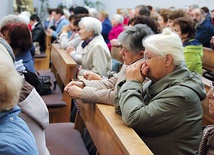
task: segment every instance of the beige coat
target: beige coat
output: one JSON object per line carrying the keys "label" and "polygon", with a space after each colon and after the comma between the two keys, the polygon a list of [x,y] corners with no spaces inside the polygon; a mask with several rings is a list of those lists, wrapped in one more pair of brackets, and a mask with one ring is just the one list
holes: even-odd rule
{"label": "beige coat", "polygon": [[81,98],[83,102],[94,103],[103,103],[113,105],[114,101],[114,97],[116,92],[117,92],[117,84],[124,80],[125,80],[125,71],[127,66],[124,64],[121,69],[121,71],[114,77],[109,78],[111,79],[95,80],[91,81],[87,80],[83,80],[84,84],[86,85],[83,89],[82,93]]}
{"label": "beige coat", "polygon": [[49,123],[49,114],[46,105],[41,97],[35,89],[34,87],[29,84],[25,81],[24,81],[18,105],[21,109],[21,113],[19,115],[26,123],[33,134],[35,138],[37,147],[40,155],[48,155],[50,154],[46,146],[45,134],[45,130]]}
{"label": "beige coat", "polygon": [[102,36],[100,35],[98,36],[97,36],[83,49],[82,54],[82,68],[79,72],[78,75],[83,75],[84,71],[86,70],[90,70],[93,72],[103,76],[107,77],[107,72],[111,70],[111,64],[112,62],[110,52]]}

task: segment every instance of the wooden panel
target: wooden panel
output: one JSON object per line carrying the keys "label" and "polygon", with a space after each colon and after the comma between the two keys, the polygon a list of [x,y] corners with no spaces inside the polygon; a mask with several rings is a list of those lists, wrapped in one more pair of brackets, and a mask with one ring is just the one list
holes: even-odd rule
{"label": "wooden panel", "polygon": [[203,53],[204,51],[202,59],[202,65],[203,69],[205,69],[209,70],[214,71],[214,50],[213,50],[210,48],[203,47]]}
{"label": "wooden panel", "polygon": [[51,45],[51,37],[46,31],[45,34],[46,32],[45,36],[45,40],[46,48],[45,53],[46,57],[42,58],[34,58],[34,65],[36,70],[46,70],[50,68],[50,61]]}
{"label": "wooden panel", "polygon": [[117,115],[114,111],[114,107],[112,106],[101,104],[90,104],[84,103],[80,100],[77,100],[78,104],[80,108],[80,113],[78,113],[77,117],[78,121],[76,121],[75,126],[76,130],[78,125],[78,128],[82,122],[81,123],[79,118],[81,114],[82,119],[90,134],[96,146],[96,147],[101,155],[110,155],[114,154],[119,155],[151,155],[153,154],[146,145],[136,133],[133,129],[126,126],[122,121],[121,116]]}
{"label": "wooden panel", "polygon": [[[52,66],[52,73],[53,71],[56,77],[58,83],[58,81],[61,81],[64,86],[68,84],[73,78],[75,69],[77,65],[75,61],[71,58],[71,56],[67,54],[65,50],[60,49],[60,46],[57,44],[52,44],[51,54]],[[60,108],[60,113],[58,110],[57,113],[57,122],[68,122],[70,121],[71,105],[71,99],[69,95],[65,92],[63,91],[63,87],[61,87],[62,89],[63,95],[63,99],[61,99],[67,103],[67,106],[62,108]],[[59,80],[58,80],[58,76],[61,79]]]}

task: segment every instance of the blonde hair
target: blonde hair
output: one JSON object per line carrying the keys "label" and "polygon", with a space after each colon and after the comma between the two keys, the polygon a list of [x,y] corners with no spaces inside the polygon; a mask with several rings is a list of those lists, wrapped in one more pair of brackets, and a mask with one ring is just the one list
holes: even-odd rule
{"label": "blonde hair", "polygon": [[172,32],[170,28],[166,28],[161,32],[163,33],[150,36],[144,40],[143,39],[143,44],[145,48],[146,48],[153,53],[159,56],[164,57],[168,54],[170,54],[173,58],[173,62],[176,66],[179,62],[184,61],[184,59],[183,48],[181,39],[180,38],[176,33]]}
{"label": "blonde hair", "polygon": [[4,51],[4,47],[1,46],[0,49],[0,56],[1,54],[0,61],[0,80],[1,78],[0,87],[0,111],[4,111],[11,110],[18,102],[19,97],[22,86],[22,81],[23,79],[17,71],[14,66],[9,55],[7,55]]}

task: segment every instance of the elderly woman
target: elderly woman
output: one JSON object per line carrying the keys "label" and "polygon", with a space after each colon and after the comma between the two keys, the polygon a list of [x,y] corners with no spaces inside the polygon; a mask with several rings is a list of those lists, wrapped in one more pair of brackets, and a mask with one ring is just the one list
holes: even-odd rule
{"label": "elderly woman", "polygon": [[118,39],[122,43],[123,47],[119,54],[121,54],[124,61],[124,64],[120,72],[115,76],[107,80],[106,79],[89,81],[90,80],[84,80],[80,82],[74,81],[70,82],[65,88],[65,92],[66,90],[72,98],[81,98],[84,102],[103,103],[113,105],[114,101],[114,96],[116,91],[117,85],[119,82],[125,79],[125,71],[127,66],[137,61],[139,61],[143,59],[144,52],[144,48],[142,44],[142,39],[148,35],[154,34],[148,26],[141,24],[137,25],[129,28],[124,31],[120,34]]}
{"label": "elderly woman", "polygon": [[[109,33],[109,34],[108,38],[111,43],[112,38],[113,39],[117,39],[117,38],[122,31],[124,31],[123,23],[124,19],[122,15],[118,14],[117,14],[113,15],[113,16],[111,20],[112,28],[110,32]],[[111,51],[111,45],[112,44],[108,43],[108,46]]]}
{"label": "elderly woman", "polygon": [[[74,81],[70,82],[65,88],[65,91],[67,91],[71,97],[76,99],[80,98],[84,101],[82,102],[93,103],[100,103],[112,105],[114,104],[114,100],[115,94],[117,91],[117,86],[121,81],[125,80],[125,71],[127,67],[128,66],[137,61],[142,61],[144,53],[144,48],[142,44],[142,39],[147,36],[153,34],[153,33],[150,28],[146,25],[140,24],[137,25],[129,28],[124,31],[120,34],[118,39],[122,43],[123,47],[120,52],[124,61],[124,64],[119,73],[115,76],[107,80],[105,79],[88,81],[90,80],[84,80],[80,82]],[[88,144],[87,141],[90,141],[90,137],[89,140],[85,138],[84,137],[88,137],[87,131],[84,132],[87,132],[83,134],[83,139],[87,142],[85,143]],[[96,153],[90,151],[94,149],[89,149],[87,150],[91,153],[89,154],[94,154]],[[92,146],[87,146],[87,148],[94,148],[93,143]],[[91,74],[87,76],[96,76],[95,74]],[[102,77],[96,77],[98,79]],[[90,142],[89,145],[91,144]]]}
{"label": "elderly woman", "polygon": [[101,34],[102,27],[101,22],[97,19],[93,17],[83,17],[79,23],[79,27],[80,27],[79,33],[83,42],[80,42],[79,46],[77,47],[78,51],[74,51],[71,52],[71,57],[73,53],[74,52],[74,55],[79,55],[78,60],[76,58],[75,61],[79,62],[82,66],[83,67],[79,67],[77,74],[79,75],[83,75],[83,73],[87,70],[91,70],[91,71],[100,75],[108,77],[107,76],[107,72],[111,70],[111,56],[107,46]]}
{"label": "elderly woman", "polygon": [[201,43],[196,39],[194,39],[195,37],[195,31],[194,24],[190,19],[183,17],[179,17],[173,21],[173,30],[178,34],[182,41],[184,48],[184,53],[185,61],[189,70],[191,71],[195,71],[200,74],[202,74],[202,64],[203,48]]}
{"label": "elderly woman", "polygon": [[[84,15],[78,14],[74,15],[74,14],[69,16],[70,25],[67,25],[63,26],[61,33],[59,37],[59,41],[61,48],[65,49],[69,49],[67,48],[71,46],[74,48],[78,48],[77,47],[81,41],[81,38],[78,32],[79,31],[79,27],[78,24],[82,17],[89,16],[87,15],[82,14]],[[71,29],[72,33],[73,34],[69,37],[68,38],[68,33]]]}
{"label": "elderly woman", "polygon": [[107,12],[103,10],[101,10],[98,14],[98,18],[102,23],[102,31],[101,33],[106,43],[109,43],[109,34],[112,28],[111,21],[109,20],[109,16],[108,12]]}
{"label": "elderly woman", "polygon": [[[183,48],[182,43],[178,35],[174,33],[169,29],[164,29],[162,33],[151,36],[145,39],[143,42],[145,49],[144,55],[145,61],[133,64],[126,69],[126,81],[120,83],[117,93],[118,103],[114,105],[119,105],[122,115],[122,119],[126,125],[133,128],[155,155],[171,154],[176,155],[193,155],[197,154],[199,144],[201,139],[202,119],[202,112],[201,101],[205,99],[206,95],[203,83],[199,74],[189,71],[184,61]],[[146,77],[152,80],[143,84],[143,83]]]}
{"label": "elderly woman", "polygon": [[23,23],[13,22],[15,23],[10,23],[3,26],[1,29],[2,38],[6,40],[13,50],[15,57],[15,61],[19,61],[22,60],[22,64],[23,62],[25,68],[29,71],[36,73],[36,71],[34,65],[34,58],[31,52],[32,46],[33,45],[31,33],[29,30],[27,25]]}
{"label": "elderly woman", "polygon": [[28,154],[34,155],[38,155],[38,149],[37,149],[35,140],[32,134],[27,125],[18,115],[21,111],[19,107],[16,105],[18,102],[20,93],[22,86],[22,78],[16,70],[11,60],[12,60],[7,52],[0,46],[1,57],[0,58],[0,78],[1,80],[0,87],[0,135],[1,139],[0,144],[0,154],[15,154],[30,155]]}

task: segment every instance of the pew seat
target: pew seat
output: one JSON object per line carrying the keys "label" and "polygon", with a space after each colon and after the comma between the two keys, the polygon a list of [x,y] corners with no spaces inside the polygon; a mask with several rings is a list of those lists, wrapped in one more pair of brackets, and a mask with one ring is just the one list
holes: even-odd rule
{"label": "pew seat", "polygon": [[[49,111],[50,121],[50,123],[54,123],[59,121],[57,121],[58,117],[58,112],[60,111],[67,106],[67,103],[63,101],[62,97],[63,95],[61,90],[58,84],[56,84],[56,90],[51,94],[47,95],[43,95],[41,96],[45,103]],[[56,79],[53,73],[49,70],[38,70],[38,74],[43,76],[47,75],[51,77],[52,82],[56,81]],[[53,86],[52,84],[52,88],[53,90]]]}
{"label": "pew seat", "polygon": [[46,143],[47,147],[51,155],[88,155],[88,152],[83,141],[79,131],[75,129],[74,128],[74,124],[72,123],[50,123],[46,130],[45,129]]}

